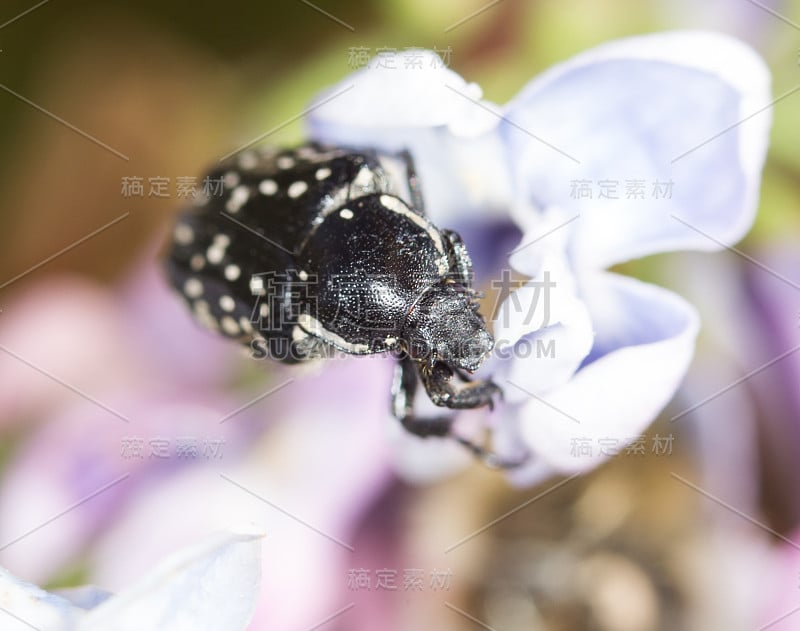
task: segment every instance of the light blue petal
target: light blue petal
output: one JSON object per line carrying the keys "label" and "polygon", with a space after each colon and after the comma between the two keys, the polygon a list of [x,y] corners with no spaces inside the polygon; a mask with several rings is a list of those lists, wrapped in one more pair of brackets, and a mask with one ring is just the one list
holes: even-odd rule
{"label": "light blue petal", "polygon": [[2,616],[2,630],[7,631],[29,631],[34,628],[43,631],[76,631],[84,612],[62,597],[47,592],[34,585],[21,581],[0,567],[0,616]]}
{"label": "light blue petal", "polygon": [[82,585],[84,586],[73,587],[56,590],[53,594],[67,600],[74,606],[84,610],[90,610],[98,606],[113,596],[113,593],[92,585]]}
{"label": "light blue petal", "polygon": [[[587,471],[607,457],[600,453],[599,439],[615,439],[621,447],[638,437],[670,399],[680,383],[692,358],[699,319],[691,305],[673,293],[633,279],[608,273],[597,273],[583,280],[583,294],[590,311],[597,340],[590,356],[569,382],[558,388],[529,398],[522,404],[508,409],[506,419],[519,434],[536,461],[545,461],[554,471],[567,472]],[[587,441],[593,448],[593,455],[581,455],[576,450],[576,441]],[[520,477],[516,482],[525,483]]]}
{"label": "light blue petal", "polygon": [[565,384],[572,376],[589,353],[593,343],[592,323],[588,310],[578,294],[575,280],[561,252],[551,252],[543,259],[541,267],[535,277],[507,296],[500,305],[493,323],[493,328],[496,344],[492,363],[486,368],[503,375],[510,387],[505,387],[505,400],[512,403],[526,400],[529,392],[542,393]]}
{"label": "light blue petal", "polygon": [[435,223],[450,227],[456,222],[474,217],[507,218],[510,204],[510,173],[504,161],[506,155],[501,138],[495,131],[501,120],[498,107],[483,100],[480,88],[444,66],[439,58],[431,51],[419,51],[423,58],[422,66],[406,67],[401,57],[394,68],[368,67],[354,73],[321,94],[313,101],[306,121],[310,137],[317,141],[348,146],[374,148],[392,152],[407,150],[413,155],[427,212]]}
{"label": "light blue petal", "polygon": [[601,268],[636,257],[674,249],[715,250],[721,247],[717,241],[734,242],[743,236],[753,222],[771,118],[769,72],[759,57],[745,45],[724,35],[699,32],[674,32],[627,39],[601,46],[554,68],[528,85],[505,109],[507,120],[501,127],[509,148],[520,203],[513,208],[516,218],[525,232],[534,228],[539,217],[530,207],[560,206],[568,214],[580,214],[571,248],[575,266]]}
{"label": "light blue petal", "polygon": [[167,557],[147,576],[90,611],[80,625],[80,631],[122,631],[148,629],[169,629],[173,631],[212,631],[220,629],[244,631],[253,613],[259,592],[261,565],[261,538],[264,534],[248,523],[243,528],[218,534]]}

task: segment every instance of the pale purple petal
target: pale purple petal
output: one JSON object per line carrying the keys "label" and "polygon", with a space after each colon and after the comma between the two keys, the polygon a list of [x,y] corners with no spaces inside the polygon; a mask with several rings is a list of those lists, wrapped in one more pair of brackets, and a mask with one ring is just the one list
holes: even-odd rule
{"label": "pale purple petal", "polygon": [[84,610],[88,610],[93,609],[113,596],[114,595],[110,592],[91,585],[84,585],[80,586],[54,590],[53,594],[67,600],[74,606]]}
{"label": "pale purple petal", "polygon": [[[714,239],[731,243],[741,238],[753,222],[771,118],[769,73],[761,59],[742,43],[723,35],[703,32],[673,32],[632,38],[603,45],[554,68],[529,84],[504,109],[509,122],[503,125],[519,199],[512,211],[525,231],[534,228],[540,217],[534,208],[556,205],[579,216],[571,249],[576,266],[601,268],[639,256],[676,249],[716,250],[721,247]],[[616,200],[600,185],[602,181],[616,183]],[[582,180],[592,193],[592,198],[579,198]]]}
{"label": "pale purple petal", "polygon": [[488,370],[494,371],[496,381],[501,374],[512,386],[505,389],[505,400],[512,403],[528,398],[526,392],[542,393],[562,385],[570,379],[592,348],[594,335],[589,312],[577,292],[576,283],[564,259],[555,252],[550,252],[543,260],[539,272],[523,286],[509,295],[500,306],[493,323],[496,345]]}
{"label": "pale purple petal", "polygon": [[[258,425],[264,408],[254,405],[222,424],[219,420],[241,406],[241,401],[209,392],[195,395],[189,401],[183,396],[165,396],[148,390],[143,383],[137,382],[137,392],[96,393],[103,398],[99,403],[124,415],[130,422],[123,421],[95,403],[80,398],[53,416],[22,443],[7,463],[0,489],[0,558],[3,564],[19,575],[39,583],[51,580],[67,565],[74,562],[104,529],[111,527],[135,498],[151,491],[154,482],[161,483],[181,470],[209,463],[218,464],[237,457],[246,445],[254,425]],[[58,520],[50,524],[51,518],[62,513]]]}
{"label": "pale purple petal", "polygon": [[264,533],[251,527],[220,534],[170,556],[139,581],[90,611],[81,626],[81,631],[119,631],[149,629],[168,629],[172,631],[215,631],[221,629],[244,631],[253,614],[259,589],[261,568],[261,538]]}
{"label": "pale purple petal", "polygon": [[[421,438],[405,430],[399,422],[393,419],[385,438],[392,447],[391,458],[392,468],[399,477],[406,482],[418,485],[429,484],[450,476],[470,465],[474,459],[464,448],[450,437],[441,438],[433,437]],[[422,388],[419,390],[414,413],[423,418],[435,418],[452,412],[438,408],[432,404]],[[471,433],[463,424],[475,413],[461,412],[453,430],[464,437],[470,437]]]}
{"label": "pale purple petal", "polygon": [[317,97],[306,120],[311,138],[318,141],[349,146],[375,148],[387,151],[409,150],[414,159],[427,212],[435,223],[445,226],[470,217],[505,217],[511,200],[509,178],[502,141],[495,131],[500,120],[497,106],[483,100],[479,86],[467,82],[457,74],[445,67],[435,54],[429,51],[420,51],[423,58],[422,67],[406,67],[400,54],[396,68],[369,67],[352,74]]}
{"label": "pale purple petal", "polygon": [[762,571],[758,573],[760,590],[755,590],[761,600],[761,610],[757,612],[757,618],[752,626],[758,629],[773,631],[796,631],[800,617],[797,599],[797,579],[800,572],[800,547],[797,543],[800,539],[800,533],[797,529],[781,541],[766,550],[767,559],[758,566]]}
{"label": "pale purple petal", "polygon": [[[400,130],[427,127],[445,127],[457,136],[470,136],[477,135],[495,126],[498,120],[489,113],[478,108],[453,91],[458,91],[476,100],[482,99],[481,89],[475,83],[468,83],[456,73],[445,66],[441,59],[432,51],[420,50],[414,53],[421,57],[421,64],[412,66],[405,63],[407,57],[402,54],[394,55],[395,67],[384,64],[372,64],[350,75],[337,85],[321,93],[314,101],[307,120],[312,130],[323,125],[337,126],[340,130],[329,132],[345,134],[348,127],[351,134],[364,133],[369,130],[388,129]],[[353,136],[339,140],[354,142]],[[370,139],[365,135],[362,142]]]}
{"label": "pale purple petal", "polygon": [[13,308],[9,308],[0,322],[0,382],[3,386],[0,390],[0,425],[36,416],[55,405],[64,405],[79,400],[79,396],[56,380],[85,391],[98,391],[118,383],[135,381],[145,373],[141,357],[127,342],[126,330],[121,321],[121,313],[113,297],[101,288],[76,276],[60,275],[35,285],[16,297]]}
{"label": "pale purple petal", "polygon": [[43,631],[76,631],[78,622],[83,616],[83,612],[65,599],[45,591],[34,585],[19,580],[4,569],[0,568],[0,613],[3,631],[29,631],[34,628]]}
{"label": "pale purple petal", "polygon": [[[598,439],[610,438],[624,445],[637,437],[671,398],[684,375],[693,354],[698,318],[693,308],[677,295],[652,285],[609,273],[597,273],[585,279],[582,288],[596,331],[596,341],[589,358],[568,383],[541,396],[532,396],[516,409],[508,409],[511,421],[519,424],[518,431],[536,459],[541,459],[559,472],[585,471],[597,465],[605,456],[595,452],[591,457],[575,455],[575,440],[587,439],[596,447]],[[511,477],[518,483],[527,483],[520,474]]]}
{"label": "pale purple petal", "polygon": [[[171,548],[208,530],[223,527],[230,521],[252,520],[264,527],[264,574],[254,628],[310,628],[348,602],[345,576],[355,524],[368,504],[390,479],[388,444],[385,437],[390,407],[391,362],[381,358],[341,358],[323,362],[316,374],[301,376],[257,407],[270,427],[253,441],[245,458],[211,462],[206,466],[184,470],[131,502],[124,518],[107,530],[91,554],[92,581],[117,590]],[[141,533],[157,527],[158,537],[142,537]],[[292,517],[316,528],[317,532]]]}

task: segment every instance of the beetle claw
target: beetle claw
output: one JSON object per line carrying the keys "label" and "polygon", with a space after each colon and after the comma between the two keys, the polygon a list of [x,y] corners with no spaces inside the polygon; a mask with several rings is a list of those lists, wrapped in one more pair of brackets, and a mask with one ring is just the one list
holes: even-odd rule
{"label": "beetle claw", "polygon": [[531,454],[527,452],[519,458],[513,459],[504,458],[485,446],[478,444],[470,440],[453,434],[453,438],[460,444],[469,450],[489,468],[497,470],[508,470],[518,468],[528,463],[531,458]]}

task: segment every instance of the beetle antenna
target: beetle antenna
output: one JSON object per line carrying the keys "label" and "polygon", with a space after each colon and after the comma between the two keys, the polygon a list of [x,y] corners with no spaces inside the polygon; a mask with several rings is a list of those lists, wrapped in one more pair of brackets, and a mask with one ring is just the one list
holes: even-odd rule
{"label": "beetle antenna", "polygon": [[452,434],[453,439],[469,450],[475,456],[481,460],[487,468],[498,470],[508,470],[518,468],[528,463],[531,458],[530,452],[526,452],[518,459],[511,459],[503,458],[493,451],[468,439]]}

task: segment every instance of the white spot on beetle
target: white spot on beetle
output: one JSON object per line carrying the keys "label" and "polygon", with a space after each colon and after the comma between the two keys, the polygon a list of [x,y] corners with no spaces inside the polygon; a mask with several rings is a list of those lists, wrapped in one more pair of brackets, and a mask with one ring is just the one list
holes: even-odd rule
{"label": "white spot on beetle", "polygon": [[327,178],[331,175],[331,168],[324,167],[317,170],[315,174],[316,180],[321,181]]}
{"label": "white spot on beetle", "polygon": [[238,161],[241,168],[248,170],[255,168],[258,162],[256,155],[252,152],[247,151],[241,154]]}
{"label": "white spot on beetle", "polygon": [[364,354],[369,353],[369,345],[361,343],[353,343],[349,342],[337,334],[327,329],[315,318],[307,314],[300,314],[297,319],[298,324],[308,333],[325,341],[337,348],[344,351],[356,354]]}
{"label": "white spot on beetle", "polygon": [[269,316],[269,305],[266,303],[262,303],[259,308],[259,313],[262,318],[268,318]]}
{"label": "white spot on beetle", "polygon": [[289,196],[294,199],[298,197],[307,191],[308,185],[303,181],[299,180],[294,182],[288,187],[287,192]]}
{"label": "white spot on beetle", "polygon": [[345,209],[340,210],[339,215],[342,218],[348,220],[353,218],[354,214],[352,210],[347,208],[343,208]]}
{"label": "white spot on beetle", "polygon": [[366,194],[370,192],[376,192],[376,181],[375,173],[368,167],[364,165],[359,171],[351,184],[352,195],[356,196],[360,194]]}
{"label": "white spot on beetle", "polygon": [[252,294],[258,296],[262,296],[266,294],[263,278],[257,276],[253,276],[250,280],[249,285],[250,290]]}
{"label": "white spot on beetle", "polygon": [[215,265],[220,263],[223,259],[225,255],[225,248],[220,245],[216,243],[209,247],[206,254],[208,262]]}
{"label": "white spot on beetle", "polygon": [[234,171],[230,171],[225,173],[223,177],[223,182],[226,187],[231,188],[235,187],[239,184],[240,180],[239,174]]}
{"label": "white spot on beetle", "polygon": [[185,282],[184,287],[184,293],[190,298],[198,298],[203,295],[204,290],[201,281],[195,278],[190,278]]}
{"label": "white spot on beetle", "polygon": [[397,338],[393,337],[388,337],[383,341],[388,345],[393,345],[397,342]]}
{"label": "white spot on beetle", "polygon": [[241,274],[241,270],[239,266],[234,264],[231,264],[226,266],[224,273],[225,278],[229,281],[235,281],[239,278]]}
{"label": "white spot on beetle", "polygon": [[224,295],[219,298],[219,305],[224,311],[231,312],[235,309],[235,301],[230,295]]}
{"label": "white spot on beetle", "polygon": [[276,162],[278,168],[283,169],[289,169],[295,166],[295,160],[290,156],[280,156]]}
{"label": "white spot on beetle", "polygon": [[247,316],[242,316],[239,320],[239,324],[242,330],[248,334],[253,332],[253,327],[250,321]]}
{"label": "white spot on beetle", "polygon": [[224,316],[220,322],[222,330],[226,333],[232,336],[240,335],[241,331],[238,323],[230,316]]}
{"label": "white spot on beetle", "polygon": [[202,270],[205,265],[206,261],[203,255],[198,253],[193,255],[190,260],[190,268],[194,271],[198,271]]}
{"label": "white spot on beetle", "polygon": [[318,154],[314,147],[306,145],[298,148],[295,153],[298,157],[303,159],[310,160],[314,159]]}
{"label": "white spot on beetle", "polygon": [[259,187],[259,191],[264,195],[269,196],[273,195],[277,192],[278,188],[277,184],[274,180],[270,179],[265,179],[260,182]]}
{"label": "white spot on beetle", "polygon": [[197,312],[203,311],[210,312],[210,307],[208,303],[204,300],[196,300],[194,303],[194,311]]}
{"label": "white spot on beetle", "polygon": [[192,243],[195,237],[193,228],[187,224],[183,223],[179,223],[174,227],[173,236],[176,242],[181,245],[188,245]]}
{"label": "white spot on beetle", "polygon": [[226,208],[229,212],[234,213],[238,212],[242,206],[246,203],[249,198],[250,193],[248,188],[244,186],[237,186],[232,192],[231,196],[226,204]]}
{"label": "white spot on beetle", "polygon": [[194,303],[194,314],[199,323],[209,329],[216,330],[219,326],[217,321],[210,311],[210,308],[207,302],[203,300],[199,300]]}
{"label": "white spot on beetle", "polygon": [[307,281],[308,279],[308,275],[306,271],[302,270],[301,269],[298,273],[298,277],[299,277],[301,281]]}
{"label": "white spot on beetle", "polygon": [[[380,195],[380,202],[384,207],[408,219],[419,227],[423,228],[434,243],[437,250],[442,254],[446,254],[441,235],[437,229],[425,218],[411,210],[401,199],[388,195]],[[446,260],[445,267],[443,274],[447,272]],[[437,264],[442,267],[441,260]]]}
{"label": "white spot on beetle", "polygon": [[220,233],[215,235],[212,244],[207,251],[207,258],[209,263],[214,264],[219,264],[224,258],[226,249],[230,244],[230,237],[224,234]]}
{"label": "white spot on beetle", "polygon": [[337,210],[344,204],[347,203],[350,197],[350,188],[349,184],[344,186],[338,187],[322,198],[320,205],[320,214],[323,219]]}

